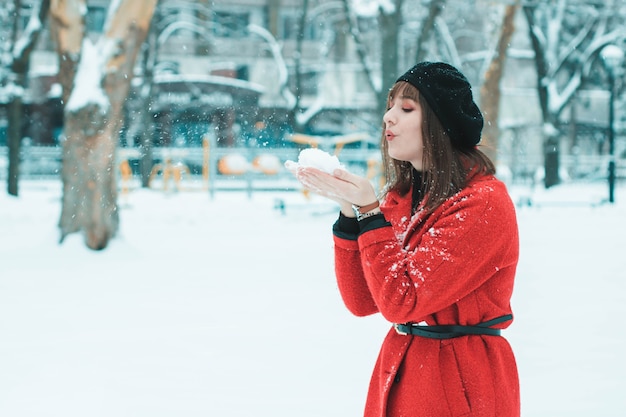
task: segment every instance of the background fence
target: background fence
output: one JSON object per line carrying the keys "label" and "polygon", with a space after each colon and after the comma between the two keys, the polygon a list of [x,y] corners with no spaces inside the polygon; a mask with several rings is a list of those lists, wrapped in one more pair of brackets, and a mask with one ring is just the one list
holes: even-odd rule
{"label": "background fence", "polygon": [[[250,192],[258,190],[298,190],[302,188],[284,166],[285,160],[297,160],[301,147],[273,148],[247,148],[243,147],[229,148],[213,147],[176,148],[153,148],[152,186],[160,187],[169,174],[171,180],[176,172],[181,175],[181,181],[192,180],[212,192],[223,190],[246,190]],[[22,149],[20,163],[20,179],[49,179],[60,178],[62,154],[61,147],[47,147],[27,146]],[[608,176],[609,155],[561,155],[561,176],[564,181],[605,181]],[[521,158],[502,159],[501,176],[510,184],[541,183],[541,155],[525,155]],[[347,148],[340,151],[339,158],[351,172],[366,176],[377,182],[381,180],[380,158],[378,149],[364,148]],[[139,172],[140,148],[119,148],[116,163],[121,180],[140,182]],[[0,180],[6,181],[8,168],[7,147],[0,147]],[[616,158],[618,182],[626,180],[626,159]],[[128,167],[126,172],[123,167],[123,163]],[[324,149],[332,153],[334,149]]]}

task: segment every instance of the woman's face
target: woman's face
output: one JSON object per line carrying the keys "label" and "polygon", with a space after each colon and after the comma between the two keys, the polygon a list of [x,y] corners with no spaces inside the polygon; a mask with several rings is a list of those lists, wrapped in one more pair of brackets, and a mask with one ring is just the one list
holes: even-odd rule
{"label": "woman's face", "polygon": [[415,169],[419,171],[423,170],[423,154],[424,150],[422,132],[422,109],[419,103],[412,99],[400,95],[391,98],[389,108],[383,117],[383,121],[385,125],[385,138],[387,141],[387,149],[390,157],[397,160],[410,162]]}

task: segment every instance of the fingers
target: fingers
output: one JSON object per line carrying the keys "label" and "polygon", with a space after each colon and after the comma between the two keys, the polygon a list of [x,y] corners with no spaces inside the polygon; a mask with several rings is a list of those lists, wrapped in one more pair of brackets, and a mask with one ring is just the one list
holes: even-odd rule
{"label": "fingers", "polygon": [[357,184],[361,178],[362,177],[360,177],[345,170],[341,169],[336,169],[332,172],[334,177],[353,184]]}
{"label": "fingers", "polygon": [[335,188],[332,183],[332,177],[331,175],[314,168],[298,168],[296,172],[296,178],[305,186],[315,192],[331,194],[332,190]]}
{"label": "fingers", "polygon": [[356,188],[362,191],[366,191],[371,189],[373,192],[373,188],[371,185],[370,181],[366,178],[356,175],[348,171],[336,169],[333,174],[335,177],[353,185]]}
{"label": "fingers", "polygon": [[284,164],[285,168],[289,170],[291,173],[295,175],[299,165],[298,163],[290,160],[287,160]]}
{"label": "fingers", "polygon": [[297,176],[301,183],[314,191],[318,193],[337,198],[352,203],[350,204],[365,205],[371,203],[377,199],[374,189],[369,180],[358,176],[343,170],[336,170],[332,175],[314,168],[302,168],[298,170]]}
{"label": "fingers", "polygon": [[[336,202],[342,207],[346,206],[349,208],[351,203],[345,200],[335,193],[334,189],[328,185],[325,181],[321,181],[313,172],[307,172],[308,168],[298,168],[296,171],[296,177],[306,189],[316,194]],[[319,173],[329,176],[329,175],[322,172]]]}

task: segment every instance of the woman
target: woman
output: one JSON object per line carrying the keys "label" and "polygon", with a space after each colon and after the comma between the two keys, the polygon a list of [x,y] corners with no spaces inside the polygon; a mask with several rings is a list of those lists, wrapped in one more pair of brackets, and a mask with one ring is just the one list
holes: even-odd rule
{"label": "woman", "polygon": [[518,375],[514,356],[509,344],[499,333],[512,321],[510,302],[519,252],[517,223],[514,207],[503,183],[496,179],[494,165],[476,146],[480,140],[483,118],[473,99],[470,84],[458,70],[448,64],[424,62],[418,64],[399,78],[388,94],[388,109],[383,118],[382,152],[387,182],[380,203],[369,180],[338,169],[332,175],[313,168],[298,168],[296,176],[306,187],[339,203],[341,212],[333,228],[335,247],[335,267],[339,290],[348,309],[358,317],[380,312],[393,325],[383,343],[372,377],[364,416],[441,417],[471,416],[516,417],[520,415]]}

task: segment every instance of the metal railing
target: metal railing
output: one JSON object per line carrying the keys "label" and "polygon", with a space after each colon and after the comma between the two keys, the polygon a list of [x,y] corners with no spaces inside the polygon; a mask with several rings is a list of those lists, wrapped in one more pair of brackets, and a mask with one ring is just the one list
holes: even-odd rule
{"label": "metal railing", "polygon": [[[188,168],[191,176],[204,181],[211,192],[218,190],[269,190],[273,189],[288,190],[300,189],[299,185],[283,165],[286,160],[297,160],[300,147],[275,148],[215,147],[209,149],[205,147],[175,148],[153,148],[153,165],[160,164],[169,159],[173,163],[185,164]],[[21,150],[20,179],[43,179],[58,178],[61,171],[62,152],[60,147],[27,146]],[[561,171],[570,175],[565,181],[605,181],[608,174],[609,155],[561,155]],[[339,156],[341,161],[353,172],[372,177],[380,175],[378,163],[379,151],[375,149],[359,148],[347,148],[342,150]],[[142,154],[138,148],[118,148],[116,167],[123,160],[132,161],[131,166],[137,167]],[[6,146],[0,146],[0,180],[6,180],[8,168],[8,154]],[[626,181],[626,159],[619,157],[616,161],[617,180]],[[230,157],[235,157],[246,165],[244,170],[241,166],[228,168],[224,162]],[[266,155],[271,162],[272,166],[263,166],[261,162]],[[139,178],[139,169],[133,169],[133,178]],[[539,167],[528,167],[529,176]],[[526,181],[526,178],[511,178],[513,182]]]}
{"label": "metal railing", "polygon": [[[297,160],[300,147],[277,148],[231,147],[191,147],[189,148],[154,148],[152,152],[153,158],[153,170],[151,177],[158,178],[161,174],[157,168],[163,168],[167,162],[172,165],[184,166],[186,172],[196,180],[201,180],[210,193],[220,190],[243,190],[249,192],[260,190],[300,190],[301,186],[284,166],[286,160]],[[60,147],[47,147],[29,146],[21,150],[20,171],[20,179],[46,179],[59,178],[62,164],[62,151]],[[359,148],[355,149],[350,148],[341,150],[340,159],[350,170],[361,175],[369,175],[373,178],[381,173],[377,172],[376,159],[379,153],[376,149]],[[125,160],[131,168],[133,180],[139,178],[139,162],[141,158],[141,151],[137,148],[118,148],[116,168]],[[0,180],[6,180],[8,167],[7,147],[0,146]],[[229,166],[229,161],[236,161]]]}

